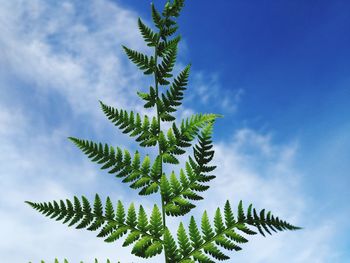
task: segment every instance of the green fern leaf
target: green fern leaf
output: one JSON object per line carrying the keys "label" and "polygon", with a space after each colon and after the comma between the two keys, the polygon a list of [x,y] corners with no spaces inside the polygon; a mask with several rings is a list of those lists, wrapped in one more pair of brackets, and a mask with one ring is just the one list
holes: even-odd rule
{"label": "green fern leaf", "polygon": [[163,244],[161,242],[157,241],[154,242],[146,249],[145,254],[146,258],[152,257],[159,254],[163,251]]}
{"label": "green fern leaf", "polygon": [[[150,93],[137,92],[138,96],[145,101],[147,102],[144,104],[144,108],[149,108],[154,107],[157,101],[157,95],[155,89],[151,86],[150,85],[149,92]],[[141,123],[141,118],[140,120],[140,125]]]}
{"label": "green fern leaf", "polygon": [[[164,39],[171,36],[175,34],[178,29],[178,26],[172,26],[174,27],[170,27],[164,28],[161,32],[161,37]],[[165,23],[173,20],[167,19],[165,22]]]}
{"label": "green fern leaf", "polygon": [[173,38],[173,39],[165,41],[161,41],[159,42],[157,52],[158,56],[164,58],[164,56],[168,55],[174,48],[177,48],[179,43],[181,39],[181,36],[177,36]]}
{"label": "green fern leaf", "polygon": [[155,61],[153,57],[149,57],[146,55],[136,51],[123,46],[123,48],[127,55],[129,59],[137,65],[139,69],[143,71],[145,73],[143,74],[149,75],[153,73],[154,73],[155,63]]}
{"label": "green fern leaf", "polygon": [[196,222],[193,216],[192,215],[190,220],[189,227],[189,231],[192,244],[192,247],[200,247],[204,242],[200,233]]}
{"label": "green fern leaf", "polygon": [[164,248],[166,255],[168,261],[171,262],[171,261],[176,262],[179,260],[179,255],[178,248],[175,241],[173,237],[168,229],[165,229],[163,239],[164,244]]}
{"label": "green fern leaf", "polygon": [[194,139],[199,133],[201,129],[210,123],[214,122],[216,118],[220,117],[220,115],[214,114],[195,114],[190,117],[182,121],[179,129],[175,123],[173,123],[170,133],[168,130],[168,132],[171,136],[175,137],[175,141],[172,137],[169,142],[168,140],[168,145],[167,152],[176,154],[180,154],[184,153],[183,151],[179,152],[178,149],[185,148],[191,146],[191,143]]}
{"label": "green fern leaf", "polygon": [[188,255],[191,251],[191,249],[188,236],[187,235],[186,231],[182,223],[180,223],[177,234],[177,236],[180,252],[181,255]]}
{"label": "green fern leaf", "polygon": [[[104,210],[100,197],[96,194],[92,210],[89,202],[84,196],[80,199],[75,196],[73,202],[68,200],[56,202],[35,203],[26,201],[29,205],[46,216],[58,220],[62,220],[70,226],[76,225],[76,228],[85,228],[92,231],[99,230],[98,237],[104,237],[106,242],[113,242],[119,239],[126,234],[129,233],[125,240],[123,245],[126,246],[136,243],[133,248],[134,254],[143,257],[152,257],[160,253],[163,249],[163,240],[160,238],[163,234],[163,230],[162,217],[157,206],[154,207],[150,220],[150,224],[148,224],[148,219],[142,206],[140,206],[137,217],[135,208],[133,204],[130,205],[125,220],[125,208],[119,200],[115,211],[109,196],[107,197]],[[145,242],[146,238],[149,241]]]}
{"label": "green fern leaf", "polygon": [[[91,141],[83,140],[71,137],[68,138],[87,155],[93,161],[103,165],[100,169],[108,169],[110,174],[115,174],[116,177],[123,178],[123,183],[131,183],[130,186],[133,189],[137,189],[142,188],[139,193],[141,195],[154,193],[158,190],[157,185],[159,185],[159,176],[157,176],[153,173],[159,173],[159,169],[155,171],[155,167],[160,167],[160,162],[159,158],[155,160],[151,170],[151,162],[149,157],[147,154],[141,164],[140,154],[136,151],[133,158],[127,150],[123,151],[119,148],[115,149],[105,144],[104,146],[100,143],[98,144]],[[152,188],[152,191],[148,190]]]}
{"label": "green fern leaf", "polygon": [[156,47],[158,43],[159,39],[159,35],[151,30],[151,29],[144,24],[140,18],[139,17],[138,22],[139,29],[144,39],[147,44],[147,46],[154,47]]}
{"label": "green fern leaf", "polygon": [[202,228],[203,238],[205,241],[206,242],[210,241],[214,236],[214,233],[209,221],[209,219],[207,215],[207,212],[205,211],[202,217],[201,228]]}
{"label": "green fern leaf", "polygon": [[139,229],[144,232],[149,230],[148,219],[145,211],[143,207],[141,205],[140,207],[138,217],[138,229]]}
{"label": "green fern leaf", "polygon": [[172,116],[171,113],[176,111],[176,107],[180,106],[183,98],[184,92],[188,83],[189,72],[190,70],[190,65],[189,65],[176,77],[171,85],[169,90],[167,90],[165,94],[162,94],[162,103],[163,107],[161,108],[160,115],[162,121],[172,121],[176,118]]}
{"label": "green fern leaf", "polygon": [[150,225],[149,230],[153,237],[160,238],[163,234],[163,227],[162,216],[157,206],[155,205],[154,205],[151,216],[150,221]]}
{"label": "green fern leaf", "polygon": [[163,26],[163,20],[160,13],[158,12],[153,3],[151,5],[152,14],[152,18],[154,23],[159,30],[161,30]]}
{"label": "green fern leaf", "polygon": [[[85,153],[90,160],[128,184],[130,188],[139,190],[139,195],[149,195],[160,191],[162,212],[155,204],[149,217],[142,205],[137,210],[133,203],[126,209],[120,200],[115,207],[108,196],[104,204],[97,193],[92,204],[83,196],[79,198],[40,203],[25,202],[44,215],[69,226],[97,232],[97,237],[103,237],[105,242],[114,242],[123,238],[123,247],[132,246],[131,253],[141,258],[150,258],[160,254],[164,250],[165,261],[169,263],[211,263],[230,259],[227,251],[239,251],[248,240],[247,235],[255,235],[259,233],[263,236],[285,230],[297,230],[298,228],[276,217],[264,209],[258,211],[250,204],[246,212],[240,200],[235,217],[230,202],[226,202],[223,212],[218,208],[212,221],[204,211],[199,229],[194,217],[190,218],[188,229],[180,222],[177,232],[176,242],[166,225],[166,215],[183,216],[195,208],[195,201],[202,200],[201,193],[209,189],[209,182],[216,177],[211,174],[216,167],[210,164],[214,156],[212,138],[213,124],[220,115],[212,114],[195,114],[176,123],[175,112],[182,103],[189,77],[190,65],[186,67],[173,79],[173,73],[177,57],[178,45],[182,37],[173,35],[177,32],[178,26],[176,19],[184,6],[184,0],[167,0],[165,7],[161,13],[151,4],[154,29],[148,26],[139,18],[138,25],[141,34],[147,45],[153,49],[154,55],[150,56],[123,46],[127,56],[143,73],[154,77],[154,85],[149,87],[149,92],[136,92],[143,101],[145,109],[155,107],[156,113],[155,117],[142,116],[136,112],[117,109],[100,102],[102,110],[108,119],[125,134],[132,136],[141,147],[159,146],[153,162],[148,155],[143,157],[137,150],[133,155],[127,150],[111,147],[105,144],[69,137],[72,142]],[[179,164],[179,156],[186,153],[186,149],[196,140],[192,152],[178,176],[172,171],[168,178],[162,164]],[[165,132],[160,125],[164,122],[172,122]],[[164,86],[165,90],[160,92],[160,86]]]}
{"label": "green fern leaf", "polygon": [[170,78],[173,76],[171,73],[172,72],[176,61],[177,53],[177,46],[175,45],[173,45],[166,55],[163,58],[163,59],[162,63],[158,65],[157,70],[157,79],[160,85],[167,85],[171,83],[167,80],[165,79]]}
{"label": "green fern leaf", "polygon": [[100,101],[101,107],[107,118],[125,134],[129,133],[131,137],[139,136],[135,140],[140,143],[141,146],[153,146],[157,144],[157,138],[158,130],[157,121],[153,122],[155,118],[152,119],[151,125],[148,116],[143,116],[143,121],[139,114],[134,115],[132,110],[129,114],[127,111],[119,110],[110,106],[106,105]]}
{"label": "green fern leaf", "polygon": [[139,231],[131,231],[127,237],[126,238],[123,244],[123,247],[129,246],[130,245],[139,239],[142,233]]}
{"label": "green fern leaf", "polygon": [[152,243],[152,238],[148,236],[145,236],[143,237],[134,244],[136,245],[134,245],[131,253],[136,255],[137,256],[141,257],[146,258],[145,252],[147,249]]}
{"label": "green fern leaf", "polygon": [[[265,217],[265,211],[264,209],[258,214],[254,208],[253,212],[255,217],[249,218],[245,215],[242,202],[239,203],[238,208],[238,221],[235,221],[230,204],[227,200],[224,210],[225,224],[223,221],[223,217],[221,214],[220,209],[217,209],[214,218],[215,233],[213,230],[206,212],[203,213],[201,224],[201,234],[199,231],[196,222],[192,216],[190,222],[189,229],[191,240],[191,250],[180,250],[181,258],[179,262],[187,262],[187,260],[201,260],[205,262],[215,262],[209,257],[212,257],[217,260],[226,260],[230,258],[220,249],[233,250],[237,251],[242,249],[238,244],[246,243],[248,240],[236,231],[240,231],[246,234],[252,234],[253,232],[247,226],[258,228],[259,232],[269,228],[281,231],[284,230],[297,230],[299,228],[279,219],[274,217],[270,212]],[[177,231],[181,233],[181,238],[178,237],[178,242],[179,246],[184,243],[184,236],[185,230],[182,223]]]}
{"label": "green fern leaf", "polygon": [[216,177],[213,175],[206,175],[207,172],[211,172],[216,166],[208,166],[209,162],[212,160],[214,152],[211,150],[212,146],[211,138],[212,128],[212,122],[203,128],[199,137],[199,142],[194,148],[194,160],[190,156],[188,162],[186,162],[186,175],[181,169],[180,176],[181,185],[173,172],[170,177],[172,182],[166,190],[167,192],[167,197],[165,200],[165,210],[167,215],[178,216],[183,215],[191,211],[196,206],[190,201],[204,199],[197,193],[205,191],[209,188],[209,186],[202,184],[210,181]]}
{"label": "green fern leaf", "polygon": [[166,16],[172,16],[177,17],[179,16],[181,11],[184,6],[184,0],[174,0],[173,4],[165,7],[164,14]]}

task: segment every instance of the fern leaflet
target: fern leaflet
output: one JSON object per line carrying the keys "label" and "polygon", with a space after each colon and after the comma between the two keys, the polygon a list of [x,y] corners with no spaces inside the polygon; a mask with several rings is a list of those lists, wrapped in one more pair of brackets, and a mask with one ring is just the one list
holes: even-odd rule
{"label": "fern leaflet", "polygon": [[84,228],[91,231],[95,231],[99,230],[97,237],[104,238],[104,242],[113,242],[128,234],[124,241],[123,246],[133,245],[132,253],[140,257],[149,258],[161,253],[163,229],[162,220],[159,209],[155,204],[150,219],[150,223],[148,223],[148,219],[142,206],[140,206],[137,216],[134,204],[131,204],[126,212],[122,202],[118,200],[116,211],[109,197],[106,200],[104,209],[100,197],[96,194],[92,209],[90,202],[83,196],[80,201],[79,197],[74,197],[74,201],[69,200],[56,202],[35,203],[26,201],[30,206],[47,216],[58,221],[62,221],[69,226],[74,226],[78,229]]}

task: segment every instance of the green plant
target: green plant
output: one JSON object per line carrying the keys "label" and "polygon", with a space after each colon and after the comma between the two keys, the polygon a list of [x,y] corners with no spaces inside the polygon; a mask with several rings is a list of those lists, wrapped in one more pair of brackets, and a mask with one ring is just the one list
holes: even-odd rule
{"label": "green plant", "polygon": [[[123,246],[132,245],[132,253],[138,257],[150,258],[164,251],[165,262],[177,263],[202,262],[212,262],[230,259],[222,249],[239,251],[242,243],[248,242],[247,235],[264,234],[285,230],[294,230],[299,229],[264,210],[258,212],[250,204],[246,211],[240,201],[236,218],[228,200],[224,206],[223,210],[217,209],[212,223],[205,211],[202,216],[200,229],[192,215],[188,228],[180,223],[177,232],[177,242],[167,226],[166,221],[167,216],[184,216],[196,207],[195,202],[203,199],[200,193],[209,189],[208,183],[216,177],[210,174],[216,167],[209,164],[213,158],[212,131],[215,120],[221,116],[214,114],[196,114],[176,124],[174,114],[182,103],[190,72],[190,65],[187,66],[173,79],[173,71],[177,56],[179,36],[171,38],[178,30],[176,19],[184,5],[184,0],[176,0],[172,2],[168,1],[160,14],[152,3],[152,17],[157,33],[138,19],[139,29],[147,45],[154,49],[154,56],[148,56],[123,46],[130,60],[135,63],[144,74],[154,76],[154,86],[149,87],[149,92],[138,92],[139,97],[145,102],[144,107],[157,109],[154,117],[142,116],[138,113],[116,109],[101,102],[101,107],[108,119],[124,133],[134,138],[143,147],[158,146],[158,154],[152,161],[149,155],[142,157],[138,150],[132,154],[127,150],[111,147],[105,144],[70,137],[69,139],[85,153],[94,162],[129,185],[133,189],[138,189],[141,196],[160,193],[161,205],[155,205],[149,217],[141,205],[137,210],[133,203],[126,209],[120,200],[115,208],[109,197],[104,203],[97,193],[92,205],[85,197],[42,203],[26,202],[32,207],[47,216],[77,228],[85,228],[92,231],[99,231],[97,237],[103,237],[106,242],[113,242],[125,236]],[[184,168],[177,175],[173,172],[166,176],[162,164],[179,165],[178,156],[186,154],[186,148],[191,147],[194,142],[193,156],[189,156]],[[171,122],[170,128],[163,132],[162,122]]]}

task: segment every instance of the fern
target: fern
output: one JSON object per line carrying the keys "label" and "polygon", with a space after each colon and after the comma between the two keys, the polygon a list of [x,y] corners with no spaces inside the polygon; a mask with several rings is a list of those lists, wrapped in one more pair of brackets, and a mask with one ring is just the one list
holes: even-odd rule
{"label": "fern", "polygon": [[[68,137],[91,161],[97,163],[104,170],[118,178],[132,189],[138,190],[140,195],[159,193],[161,200],[160,205],[155,204],[149,216],[141,205],[136,209],[133,203],[126,208],[121,201],[113,202],[109,197],[103,202],[97,193],[92,203],[85,197],[41,203],[26,201],[27,204],[45,216],[73,227],[97,232],[97,237],[103,238],[105,242],[114,242],[123,239],[123,246],[132,246],[131,254],[143,258],[150,258],[164,252],[164,261],[174,263],[213,262],[231,259],[228,251],[240,251],[251,235],[270,235],[275,232],[300,229],[262,209],[259,213],[251,204],[245,211],[242,201],[240,201],[235,215],[228,200],[223,209],[217,208],[211,220],[205,210],[199,224],[192,215],[188,226],[180,222],[175,237],[167,227],[166,220],[167,216],[184,216],[196,207],[196,202],[203,200],[202,193],[210,188],[209,183],[217,176],[213,174],[216,167],[210,163],[214,156],[212,137],[214,122],[222,115],[214,114],[195,114],[176,123],[176,113],[183,100],[190,73],[190,65],[186,66],[177,76],[173,77],[173,71],[176,60],[180,36],[173,36],[178,28],[176,20],[184,6],[184,0],[167,1],[162,13],[158,11],[155,6],[151,4],[152,18],[156,32],[139,18],[138,26],[145,43],[154,50],[154,55],[150,56],[123,46],[127,56],[143,73],[154,77],[154,85],[149,87],[148,92],[138,90],[137,95],[144,101],[144,108],[155,108],[156,116],[151,118],[134,112],[115,108],[100,101],[101,108],[108,119],[125,134],[135,138],[141,147],[158,147],[158,154],[152,160],[148,155],[142,156],[138,150],[132,153],[125,149],[74,137]],[[179,161],[178,157],[186,153],[186,148],[193,146],[191,154],[177,175],[173,170],[169,175],[164,172],[164,164],[178,165]],[[162,129],[162,122],[172,123],[166,131]]]}
{"label": "fern", "polygon": [[199,143],[193,148],[194,152],[194,158],[189,157],[189,161],[186,162],[186,173],[184,170],[180,170],[180,181],[177,177],[174,172],[171,173],[170,178],[170,183],[166,176],[163,176],[161,180],[161,188],[165,203],[165,210],[167,215],[178,216],[187,214],[192,209],[196,207],[191,201],[204,199],[198,193],[208,190],[209,186],[204,184],[215,178],[215,175],[206,175],[206,173],[214,170],[216,166],[206,166],[213,159],[214,152],[210,150],[212,147],[210,139],[212,130],[212,124],[208,124],[202,131],[199,137]]}
{"label": "fern", "polygon": [[86,229],[92,231],[100,230],[96,237],[104,238],[104,242],[113,242],[128,234],[122,246],[128,246],[134,243],[132,253],[138,256],[147,258],[154,256],[162,252],[162,241],[163,227],[161,214],[157,205],[154,206],[149,220],[146,214],[144,208],[140,206],[137,214],[134,204],[130,205],[126,212],[122,202],[118,201],[116,209],[114,207],[109,197],[106,200],[104,209],[100,197],[96,194],[94,202],[92,207],[90,203],[84,196],[80,200],[77,196],[71,201],[67,199],[66,201],[38,203],[26,202],[32,207],[44,215],[68,225],[69,226],[74,226],[78,229]]}
{"label": "fern", "polygon": [[180,248],[184,247],[187,249],[181,249],[172,253],[178,254],[180,258],[178,262],[192,262],[196,261],[205,262],[215,262],[209,256],[218,260],[224,260],[231,259],[221,249],[232,250],[238,251],[242,249],[240,245],[249,241],[241,234],[252,235],[258,234],[250,228],[254,228],[264,236],[268,233],[286,230],[297,230],[299,228],[292,225],[275,217],[269,211],[265,217],[265,210],[261,210],[259,216],[254,208],[252,211],[252,205],[250,205],[246,214],[243,210],[242,201],[238,204],[238,212],[237,219],[233,216],[231,204],[227,201],[224,208],[224,215],[218,207],[212,221],[214,222],[214,229],[210,222],[206,210],[203,214],[201,220],[201,231],[199,230],[194,217],[191,217],[188,229],[189,237],[181,223],[178,229],[178,243]]}

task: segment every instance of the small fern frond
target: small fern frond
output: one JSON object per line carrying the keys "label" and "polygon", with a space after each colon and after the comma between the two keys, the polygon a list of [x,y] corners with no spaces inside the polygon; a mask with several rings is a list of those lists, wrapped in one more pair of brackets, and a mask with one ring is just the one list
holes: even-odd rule
{"label": "small fern frond", "polygon": [[[171,26],[164,28],[162,29],[164,30],[160,31],[162,39],[165,40],[166,38],[171,36],[175,34],[178,28],[178,26],[169,27]],[[171,22],[175,22],[173,21],[172,20],[167,18],[165,21],[165,23],[174,24]]]}
{"label": "small fern frond", "polygon": [[167,85],[171,83],[167,80],[167,78],[171,78],[173,76],[171,72],[172,72],[176,61],[177,55],[177,45],[174,45],[170,46],[169,51],[165,54],[161,63],[157,67],[157,80],[160,85]]}
{"label": "small fern frond", "polygon": [[157,101],[157,97],[155,89],[151,86],[150,85],[149,92],[150,93],[140,92],[138,91],[137,93],[139,97],[145,101],[147,102],[144,104],[144,108],[150,108],[155,106]]}
{"label": "small fern frond", "polygon": [[164,9],[163,14],[165,17],[169,17],[174,16],[172,17],[177,17],[179,16],[181,11],[184,6],[184,0],[174,0],[174,2],[172,4],[169,2],[166,4]]}
{"label": "small fern frond", "polygon": [[190,65],[188,65],[173,81],[173,82],[168,90],[164,93],[163,93],[160,101],[159,106],[160,117],[162,121],[174,121],[175,117],[170,114],[176,111],[176,107],[180,106],[182,103],[184,92],[188,83],[189,72],[190,70]]}
{"label": "small fern frond", "polygon": [[216,177],[205,175],[205,173],[212,172],[217,166],[207,166],[212,160],[214,156],[214,151],[212,150],[213,146],[211,138],[213,129],[213,122],[209,122],[203,129],[198,137],[198,142],[193,149],[194,153],[194,160],[190,157],[189,161],[194,172],[199,175],[199,182],[208,182]]}
{"label": "small fern frond", "polygon": [[74,201],[66,200],[67,201],[36,203],[26,201],[30,206],[44,215],[58,221],[62,221],[69,226],[74,226],[78,229],[84,228],[91,231],[95,231],[99,230],[98,237],[103,237],[105,242],[113,242],[128,234],[125,239],[123,246],[133,245],[132,253],[137,256],[144,258],[149,258],[161,253],[163,249],[163,242],[161,238],[163,235],[163,230],[162,217],[157,206],[155,204],[149,221],[142,206],[138,209],[138,216],[135,208],[132,203],[126,211],[123,205],[119,200],[115,210],[109,197],[107,197],[104,210],[100,197],[96,194],[92,209],[90,203],[84,196],[80,199],[75,196]]}
{"label": "small fern frond", "polygon": [[182,223],[180,225],[178,229],[178,238],[177,242],[180,247],[182,246],[185,248],[178,250],[181,258],[178,262],[192,262],[196,261],[203,262],[217,262],[214,260],[227,260],[231,258],[221,251],[224,249],[232,251],[233,250],[237,251],[241,250],[241,244],[248,242],[248,239],[243,235],[254,235],[258,233],[248,227],[257,228],[260,233],[265,236],[263,229],[269,234],[271,229],[274,232],[286,230],[296,230],[301,228],[292,225],[275,217],[269,211],[265,217],[264,209],[258,214],[251,204],[246,213],[243,210],[242,202],[239,203],[237,219],[234,217],[230,203],[226,201],[223,215],[218,207],[213,220],[214,224],[211,224],[206,211],[203,213],[201,221],[201,231],[199,230],[194,217],[190,217],[189,232],[191,243],[185,247],[184,244],[189,244],[187,235]]}
{"label": "small fern frond", "polygon": [[144,72],[144,74],[149,75],[153,73],[154,73],[155,61],[153,56],[149,57],[146,55],[136,51],[128,48],[125,46],[123,46],[123,48],[127,55],[130,60],[138,66],[138,68]]}
{"label": "small fern frond", "polygon": [[163,57],[168,54],[169,54],[170,51],[177,47],[181,39],[181,36],[178,36],[170,40],[164,41],[159,42],[157,52],[158,56]]}
{"label": "small fern frond", "polygon": [[155,7],[153,3],[151,3],[151,7],[152,19],[156,27],[160,30],[162,29],[163,25],[163,20],[160,13],[158,11]]}
{"label": "small fern frond", "polygon": [[180,128],[173,122],[172,128],[169,129],[167,134],[168,140],[168,145],[166,151],[168,153],[179,155],[186,153],[183,148],[191,147],[191,143],[195,138],[203,127],[209,123],[213,122],[216,118],[221,117],[221,115],[215,114],[195,114],[190,117],[186,119],[182,120]]}
{"label": "small fern frond", "polygon": [[102,110],[110,121],[116,126],[121,129],[124,134],[128,134],[132,137],[136,136],[136,141],[140,143],[140,145],[144,147],[155,146],[157,143],[157,137],[159,132],[159,128],[157,124],[157,120],[154,116],[151,121],[148,116],[141,117],[138,113],[134,115],[134,111],[128,112],[124,110],[119,110],[107,105],[100,101],[100,103]]}
{"label": "small fern frond", "polygon": [[166,260],[168,260],[170,262],[177,262],[180,260],[180,256],[176,242],[174,238],[168,229],[166,228],[164,232],[163,240],[165,253],[166,255]]}
{"label": "small fern frond", "polygon": [[181,125],[181,134],[182,134],[190,140],[193,140],[198,133],[200,129],[206,125],[207,124],[213,122],[216,118],[221,117],[221,115],[215,114],[195,114],[190,117],[184,120],[182,120]]}
{"label": "small fern frond", "polygon": [[92,142],[92,141],[78,139],[73,137],[68,138],[89,157],[92,161],[102,165],[101,169],[107,169],[109,174],[113,174],[118,178],[123,178],[122,183],[130,183],[130,188],[135,189],[141,189],[139,193],[141,195],[147,195],[158,191],[160,178],[159,171],[153,172],[154,167],[159,166],[159,159],[155,160],[153,165],[151,167],[151,162],[150,158],[147,154],[142,161],[138,151],[135,152],[133,158],[128,150],[121,150],[118,146],[116,149],[106,144]]}
{"label": "small fern frond", "polygon": [[144,39],[147,44],[147,46],[153,47],[157,46],[159,39],[159,34],[156,33],[152,31],[149,27],[144,24],[140,18],[138,20],[138,26],[141,33]]}
{"label": "small fern frond", "polygon": [[209,186],[204,184],[214,179],[215,175],[208,175],[205,173],[212,172],[215,168],[215,166],[208,166],[208,164],[212,159],[215,153],[211,150],[212,146],[211,137],[213,123],[209,123],[206,127],[204,127],[199,136],[199,142],[194,148],[194,158],[189,157],[189,160],[186,164],[186,174],[181,168],[180,175],[180,182],[173,171],[170,177],[170,183],[167,178],[162,178],[160,184],[162,194],[167,193],[165,196],[165,210],[167,215],[177,216],[184,215],[191,211],[195,206],[192,201],[204,199],[199,193],[208,190]]}

